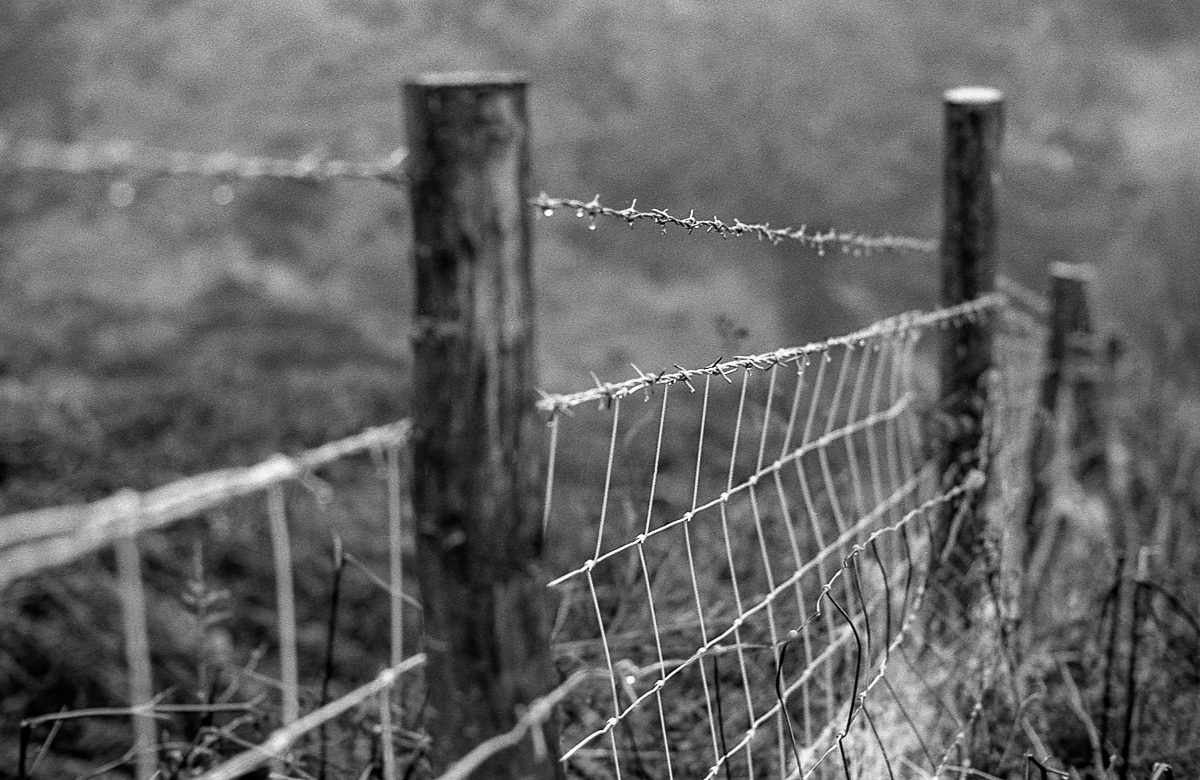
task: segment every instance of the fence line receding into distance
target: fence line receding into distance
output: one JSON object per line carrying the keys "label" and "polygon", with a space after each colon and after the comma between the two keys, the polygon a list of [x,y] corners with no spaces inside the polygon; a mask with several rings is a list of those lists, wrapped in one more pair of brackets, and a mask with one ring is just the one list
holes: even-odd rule
{"label": "fence line receding into distance", "polygon": [[[371,178],[413,188],[419,383],[413,418],[296,457],[187,480],[144,494],[127,492],[94,504],[0,518],[0,547],[9,580],[110,545],[117,546],[138,773],[144,779],[156,772],[155,700],[137,536],[244,495],[261,496],[275,568],[280,714],[277,729],[227,762],[211,761],[206,778],[230,778],[268,763],[287,771],[310,767],[294,745],[338,715],[374,703],[380,773],[387,780],[401,776],[392,737],[427,708],[405,709],[394,695],[398,682],[422,671],[435,743],[414,746],[406,761],[428,755],[445,777],[554,775],[556,761],[594,777],[881,776],[905,769],[940,775],[971,730],[999,665],[994,621],[938,640],[948,646],[977,644],[954,664],[936,654],[925,621],[943,616],[935,575],[973,525],[980,495],[1005,491],[991,475],[1000,443],[1023,440],[1002,400],[1020,395],[1032,372],[999,349],[993,368],[1016,392],[988,398],[971,447],[956,454],[972,465],[946,481],[925,423],[943,401],[921,383],[947,343],[963,332],[1028,344],[1043,314],[1028,293],[1023,329],[1010,327],[1019,284],[994,294],[990,268],[977,289],[928,312],[906,313],[820,343],[636,377],[534,402],[532,369],[506,361],[532,359],[532,324],[516,302],[532,288],[528,240],[533,207],[738,236],[797,242],[816,251],[946,253],[946,244],[927,239],[702,219],[529,193],[525,84],[519,79],[439,76],[408,85],[408,148],[379,163],[351,164],[311,157],[296,161],[1,139],[0,171],[296,179]],[[322,493],[312,470],[363,451],[380,455],[381,511],[386,517],[389,575],[373,579],[390,598],[389,663],[377,678],[332,701],[312,702],[301,686],[286,482],[299,481]],[[426,652],[405,657],[403,626],[403,539],[416,537]],[[504,535],[478,536],[495,518],[454,513],[490,487],[462,475],[484,472],[509,508]],[[445,630],[470,597],[472,639],[486,638],[482,649]],[[503,706],[451,708],[466,674],[485,699]],[[478,655],[531,665],[489,680]],[[529,456],[547,458],[544,500],[527,498],[538,477]],[[464,325],[456,301],[478,301],[488,315]],[[550,415],[547,451],[538,450],[538,407]],[[503,337],[469,330],[504,315]],[[481,123],[502,125],[495,134],[462,132]],[[430,176],[432,161],[453,167],[453,175]],[[479,272],[442,274],[456,263]],[[982,386],[956,389],[987,399]],[[461,146],[448,158],[435,145]],[[407,466],[408,451],[428,456]],[[474,232],[502,221],[491,236]],[[464,402],[464,387],[482,390]]]}

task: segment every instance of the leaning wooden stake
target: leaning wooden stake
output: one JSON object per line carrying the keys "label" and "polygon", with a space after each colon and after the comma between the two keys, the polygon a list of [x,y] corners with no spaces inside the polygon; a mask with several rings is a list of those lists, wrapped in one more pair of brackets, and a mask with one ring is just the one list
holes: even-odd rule
{"label": "leaning wooden stake", "polygon": [[[943,174],[944,225],[941,244],[942,306],[953,306],[992,292],[995,288],[997,185],[1003,130],[1003,94],[988,87],[965,87],[949,90],[945,95],[945,151]],[[945,434],[941,446],[941,470],[947,486],[960,483],[972,469],[986,467],[979,457],[988,403],[987,380],[992,364],[993,326],[986,318],[959,323],[946,332],[940,359],[941,401]],[[967,608],[975,592],[963,576],[981,551],[982,492],[974,492],[947,504],[938,524],[940,549],[945,556],[934,579],[939,590],[951,597],[947,607]]]}
{"label": "leaning wooden stake", "polygon": [[[410,163],[417,317],[413,369],[413,499],[417,528],[417,567],[422,594],[434,768],[440,770],[487,738],[513,728],[523,708],[553,687],[545,579],[537,573],[541,534],[537,482],[542,423],[536,418],[530,232],[529,137],[525,81],[507,76],[460,74],[423,77],[405,85],[404,96]],[[493,778],[550,778],[558,773],[557,757],[535,749],[534,744],[557,745],[552,727],[547,727],[544,740],[529,740],[489,762],[480,775]]]}

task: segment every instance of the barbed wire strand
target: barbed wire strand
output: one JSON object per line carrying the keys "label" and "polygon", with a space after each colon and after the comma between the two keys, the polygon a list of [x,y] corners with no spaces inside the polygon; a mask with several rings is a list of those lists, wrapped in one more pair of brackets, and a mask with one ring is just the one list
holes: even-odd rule
{"label": "barbed wire strand", "polygon": [[552,216],[556,210],[573,210],[577,216],[590,218],[589,228],[595,229],[595,219],[600,216],[624,219],[631,226],[638,221],[650,221],[662,228],[664,234],[668,225],[678,226],[692,233],[698,230],[726,237],[751,236],[777,244],[787,240],[796,241],[823,256],[828,251],[838,250],[850,254],[870,254],[877,251],[890,251],[932,254],[938,252],[938,243],[933,240],[891,234],[875,235],[832,229],[823,231],[810,229],[806,224],[799,227],[772,228],[768,223],[746,223],[737,218],[728,223],[715,216],[710,219],[696,219],[694,209],[685,217],[676,216],[663,209],[638,210],[636,198],[627,208],[619,209],[603,205],[599,201],[599,195],[588,201],[572,198],[552,197],[543,192],[530,202],[546,216]]}
{"label": "barbed wire strand", "polygon": [[919,331],[941,324],[962,320],[969,321],[1002,307],[1008,299],[1000,293],[994,293],[965,303],[927,312],[913,311],[880,320],[865,328],[849,334],[802,346],[779,349],[771,352],[748,356],[739,356],[724,362],[719,360],[709,365],[691,369],[675,366],[675,371],[665,370],[657,374],[640,372],[639,376],[618,383],[598,382],[595,387],[568,394],[552,394],[543,392],[535,406],[542,411],[554,414],[588,403],[610,405],[614,400],[659,386],[680,383],[693,387],[689,381],[693,378],[718,375],[727,380],[729,375],[748,367],[764,370],[772,365],[793,363],[802,358],[824,352],[834,346],[853,346],[876,337]]}
{"label": "barbed wire strand", "polygon": [[270,179],[312,182],[335,180],[373,180],[394,184],[408,181],[405,169],[408,150],[401,148],[379,161],[354,162],[328,158],[315,152],[294,160],[242,155],[229,151],[214,153],[168,150],[139,145],[127,140],[66,143],[43,139],[17,138],[0,131],[0,171],[50,172],[79,175],[97,174],[115,176],[135,174],[151,176],[216,178],[228,181]]}

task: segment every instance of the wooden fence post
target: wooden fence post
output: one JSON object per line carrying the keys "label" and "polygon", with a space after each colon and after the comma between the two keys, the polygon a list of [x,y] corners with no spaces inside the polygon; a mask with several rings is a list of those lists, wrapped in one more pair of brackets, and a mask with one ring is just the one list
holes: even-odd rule
{"label": "wooden fence post", "polygon": [[[954,306],[992,292],[995,287],[996,192],[1003,133],[1003,95],[999,90],[985,87],[961,87],[945,92],[945,142],[943,176],[943,230],[941,242],[941,305]],[[988,400],[987,389],[988,373],[992,366],[993,326],[986,318],[959,323],[947,331],[941,347],[940,364],[941,393],[940,407],[945,425],[939,464],[945,486],[959,484],[970,471],[980,466],[979,452]],[[933,582],[949,599],[948,607],[967,608],[975,591],[962,577],[979,553],[981,544],[980,513],[982,490],[946,504],[937,527],[937,552],[944,555]],[[952,526],[957,526],[952,545],[948,547]]]}
{"label": "wooden fence post", "polygon": [[[553,686],[545,578],[537,573],[541,545],[538,479],[543,425],[536,416],[531,253],[529,131],[525,80],[513,76],[492,74],[426,75],[405,84],[403,94],[410,165],[416,305],[413,375],[414,461],[412,491],[417,528],[417,563],[423,603],[433,765],[438,771],[488,737],[512,728],[522,709]],[[493,778],[549,778],[559,775],[556,732],[549,723],[538,736],[488,762],[480,775]]]}
{"label": "wooden fence post", "polygon": [[1094,330],[1086,290],[1095,273],[1091,265],[1056,262],[1051,265],[1050,324],[1045,369],[1041,382],[1031,445],[1031,488],[1025,519],[1026,562],[1030,564],[1032,554],[1039,545],[1050,488],[1049,468],[1055,453],[1059,400],[1065,388],[1071,390],[1074,418],[1072,465],[1073,476],[1084,481],[1096,492],[1103,491],[1107,482],[1106,447],[1095,371],[1099,368],[1094,343]]}

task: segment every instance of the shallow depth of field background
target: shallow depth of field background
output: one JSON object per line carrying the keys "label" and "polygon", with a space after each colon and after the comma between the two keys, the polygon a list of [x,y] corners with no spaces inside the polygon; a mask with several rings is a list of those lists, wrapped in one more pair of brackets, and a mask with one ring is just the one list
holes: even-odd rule
{"label": "shallow depth of field background", "polygon": [[[120,138],[170,148],[296,156],[315,151],[353,159],[381,157],[403,143],[397,81],[426,70],[501,68],[529,72],[533,88],[535,187],[562,194],[722,217],[937,237],[942,89],[967,82],[996,85],[1009,95],[1001,249],[1007,272],[1041,289],[1051,259],[1099,263],[1105,315],[1176,370],[1184,369],[1200,338],[1200,274],[1194,273],[1200,163],[1199,54],[1189,34],[1200,29],[1200,11],[1174,2],[962,3],[667,3],[653,9],[607,2],[551,7],[525,2],[397,3],[389,0],[75,3],[13,1],[0,8],[0,127],[11,133],[72,140]],[[124,210],[106,202],[107,181],[6,175],[1,206],[0,363],[6,383],[5,430],[19,432],[45,414],[66,440],[4,436],[0,456],[8,471],[56,472],[52,496],[7,495],[6,511],[44,500],[91,499],[127,482],[143,487],[214,463],[251,460],[282,446],[310,444],[395,416],[402,409],[409,285],[405,198],[387,185],[239,184],[228,207],[212,203],[212,182],[131,181],[138,195]],[[903,309],[936,303],[935,260],[923,256],[819,257],[801,247],[706,239],[608,223],[592,234],[562,214],[536,222],[542,384],[558,390],[628,375],[631,360],[648,371],[668,362],[712,361],[745,329],[745,350],[815,339]]]}
{"label": "shallow depth of field background", "polygon": [[[519,70],[532,80],[534,187],[563,195],[703,216],[937,237],[943,89],[971,82],[1000,87],[1008,96],[1000,248],[1004,272],[1039,290],[1053,259],[1097,263],[1102,329],[1119,329],[1164,377],[1200,375],[1200,272],[1200,6],[1168,0],[1069,0],[1059,3],[838,1],[726,3],[665,0],[661,4],[332,0],[158,0],[76,3],[65,0],[8,0],[0,5],[0,130],[12,135],[98,141],[119,138],[157,147],[294,157],[314,152],[347,159],[379,159],[404,142],[397,82],[430,70]],[[109,202],[109,180],[3,173],[0,186],[0,512],[99,498],[125,486],[147,488],[184,475],[315,444],[405,415],[411,287],[407,262],[408,211],[402,190],[376,183],[235,183],[232,204],[217,205],[211,181],[130,178],[137,195],[127,207]],[[595,233],[562,212],[534,222],[542,385],[556,391],[629,376],[631,361],[648,371],[817,339],[905,309],[937,305],[937,258],[919,255],[824,256],[796,246],[719,239],[601,220]]]}

